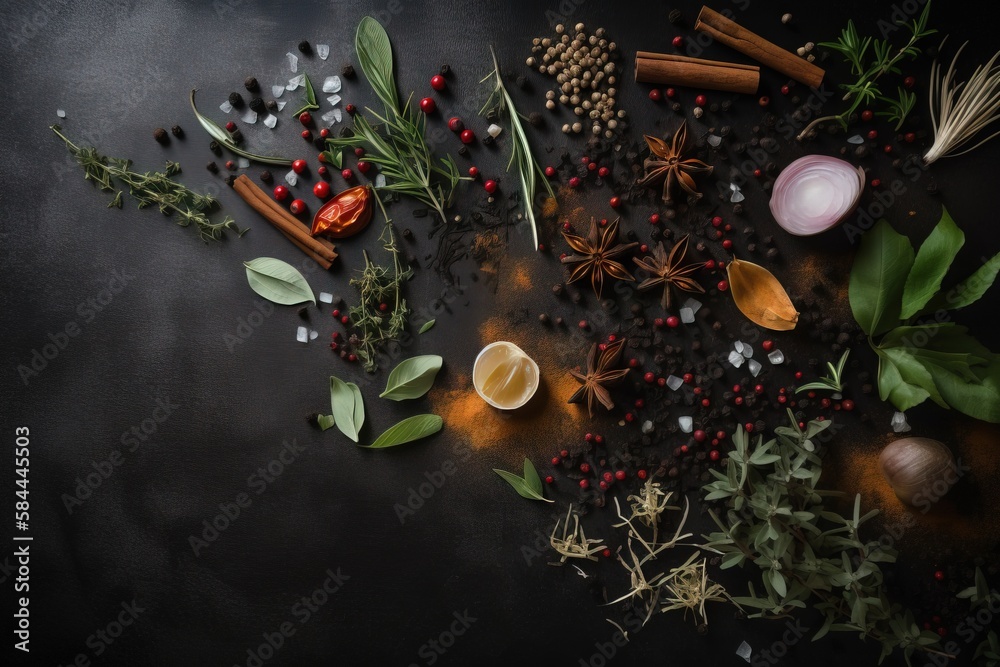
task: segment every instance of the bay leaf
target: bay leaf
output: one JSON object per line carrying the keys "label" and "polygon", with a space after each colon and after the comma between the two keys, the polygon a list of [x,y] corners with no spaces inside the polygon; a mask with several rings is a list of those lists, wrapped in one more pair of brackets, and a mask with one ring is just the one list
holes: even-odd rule
{"label": "bay leaf", "polygon": [[416,398],[424,395],[431,387],[443,363],[442,357],[438,355],[420,355],[402,361],[393,369],[388,378],[386,388],[379,397],[398,401]]}
{"label": "bay leaf", "polygon": [[422,414],[407,418],[390,427],[384,432],[371,444],[368,448],[385,448],[400,445],[426,437],[440,431],[444,423],[440,416],[432,414]]}
{"label": "bay leaf", "polygon": [[334,376],[330,376],[330,391],[332,412],[335,424],[341,432],[355,442],[358,442],[358,428],[355,423],[356,402],[358,398],[349,384]]}
{"label": "bay leaf", "polygon": [[541,480],[538,476],[532,463],[526,457],[524,465],[524,469],[525,477],[523,478],[513,473],[499,469],[493,469],[493,471],[506,481],[521,496],[528,499],[550,502],[555,502],[544,497]]}
{"label": "bay leaf", "polygon": [[794,329],[799,315],[780,282],[766,269],[754,263],[739,260],[734,258],[727,266],[729,285],[735,304],[746,317],[759,326],[769,329],[782,331]]}
{"label": "bay leaf", "polygon": [[955,310],[966,306],[978,301],[993,284],[1000,270],[1000,252],[988,259],[970,276],[950,290],[940,292],[920,311],[919,315],[929,314],[941,309],[948,310]]}
{"label": "bay leaf", "polygon": [[435,324],[437,319],[431,319],[424,323],[419,329],[418,334],[422,334],[430,330]]}
{"label": "bay leaf", "polygon": [[941,282],[965,241],[965,235],[957,226],[948,213],[947,209],[943,209],[941,219],[919,248],[904,285],[900,318],[908,319],[921,310],[940,289]]}
{"label": "bay leaf", "polygon": [[862,237],[860,247],[852,266],[849,284],[849,299],[854,317],[865,333],[872,336],[884,333],[898,324],[900,317],[903,288],[914,261],[914,251],[908,239],[896,232],[886,220],[882,219]]}
{"label": "bay leaf", "polygon": [[351,391],[354,397],[354,403],[353,422],[356,433],[359,435],[365,420],[365,412],[363,398],[359,388],[356,384],[351,382],[346,384]]}
{"label": "bay leaf", "polygon": [[262,257],[244,263],[246,270],[248,282],[253,291],[267,300],[284,305],[292,305],[308,301],[315,305],[315,300],[312,290],[305,279],[299,271],[285,262],[274,258]]}

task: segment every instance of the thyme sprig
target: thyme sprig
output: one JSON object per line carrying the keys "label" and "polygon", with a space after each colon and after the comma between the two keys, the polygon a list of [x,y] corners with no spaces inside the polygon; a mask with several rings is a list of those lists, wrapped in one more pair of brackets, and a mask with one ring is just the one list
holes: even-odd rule
{"label": "thyme sprig", "polygon": [[[62,140],[84,170],[85,180],[93,181],[101,190],[109,191],[118,190],[114,178],[128,187],[130,195],[138,201],[138,208],[156,206],[162,213],[174,216],[178,225],[183,226],[196,225],[203,241],[219,241],[227,229],[237,232],[240,236],[248,230],[241,230],[228,215],[220,222],[213,222],[207,214],[218,205],[214,197],[197,193],[171,178],[182,170],[177,162],[167,161],[163,172],[138,172],[132,169],[130,160],[104,156],[92,147],[78,146],[65,136],[58,125],[53,125],[49,128]],[[121,208],[124,204],[121,190],[107,206]]]}
{"label": "thyme sprig", "polygon": [[[349,309],[349,317],[356,331],[350,339],[366,371],[375,372],[378,367],[378,353],[382,346],[391,341],[398,339],[405,329],[410,311],[402,294],[402,283],[412,277],[412,270],[402,262],[391,219],[386,214],[380,199],[376,197],[385,218],[385,226],[380,237],[384,249],[392,254],[393,264],[391,269],[373,262],[367,252],[363,251],[365,265],[359,276],[351,279],[350,283],[358,288],[360,295],[360,304]],[[392,304],[388,317],[381,308],[382,304]]]}
{"label": "thyme sprig", "polygon": [[819,45],[840,52],[851,67],[851,74],[857,77],[855,82],[840,85],[846,92],[842,99],[850,104],[842,113],[817,118],[802,130],[796,138],[800,141],[807,137],[813,129],[823,122],[836,120],[846,131],[849,119],[863,104],[880,103],[887,108],[874,114],[896,123],[895,130],[899,129],[915,104],[916,95],[899,86],[895,97],[886,94],[878,87],[877,80],[887,73],[901,73],[898,64],[905,58],[913,59],[920,55],[920,50],[916,45],[919,40],[938,31],[926,28],[932,2],[928,0],[918,18],[908,23],[899,22],[910,31],[910,36],[905,45],[894,51],[888,39],[860,38],[853,21],[849,20],[837,41],[820,43]]}

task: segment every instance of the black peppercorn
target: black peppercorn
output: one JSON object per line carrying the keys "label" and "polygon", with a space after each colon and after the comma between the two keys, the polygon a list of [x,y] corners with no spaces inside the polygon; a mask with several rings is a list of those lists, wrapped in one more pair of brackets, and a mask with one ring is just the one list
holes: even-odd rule
{"label": "black peppercorn", "polygon": [[270,171],[266,170],[259,175],[260,180],[265,183],[269,185],[273,181],[273,177]]}
{"label": "black peppercorn", "polygon": [[248,91],[253,92],[257,90],[259,86],[258,82],[256,78],[252,76],[246,78],[244,85]]}
{"label": "black peppercorn", "polygon": [[210,150],[217,155],[221,155],[221,148],[217,141],[212,140],[209,145]]}
{"label": "black peppercorn", "polygon": [[544,325],[545,325],[549,324],[550,320],[548,315],[544,313],[540,313],[538,317],[540,323]]}
{"label": "black peppercorn", "polygon": [[233,92],[229,94],[228,100],[231,106],[238,108],[242,106],[244,102],[243,98],[239,92]]}
{"label": "black peppercorn", "polygon": [[439,70],[440,75],[445,76],[447,76],[450,72],[450,66],[447,64],[442,64]]}
{"label": "black peppercorn", "polygon": [[457,149],[458,154],[464,157],[468,155],[469,151],[468,149],[464,144]]}
{"label": "black peppercorn", "polygon": [[307,40],[304,40],[299,43],[297,49],[302,53],[306,55],[311,54],[311,46]]}
{"label": "black peppercorn", "polygon": [[669,11],[668,16],[668,20],[671,24],[678,25],[682,20],[683,16],[680,10],[675,8]]}
{"label": "black peppercorn", "polygon": [[276,100],[271,99],[266,102],[266,106],[268,110],[272,111],[276,111],[278,110],[278,106]]}
{"label": "black peppercorn", "polygon": [[355,71],[354,66],[348,63],[343,66],[341,72],[342,76],[346,78],[353,78],[355,75]]}
{"label": "black peppercorn", "polygon": [[321,151],[326,148],[326,140],[322,137],[316,137],[313,142],[315,148]]}
{"label": "black peppercorn", "polygon": [[482,139],[482,144],[486,146],[492,146],[495,141],[493,135],[486,134]]}
{"label": "black peppercorn", "polygon": [[234,142],[238,144],[243,142],[243,136],[241,130],[238,128],[231,132],[231,136]]}
{"label": "black peppercorn", "polygon": [[540,127],[544,124],[544,120],[542,114],[536,111],[528,114],[528,120],[531,125],[535,127]]}
{"label": "black peppercorn", "polygon": [[168,134],[165,129],[161,128],[156,128],[153,133],[154,139],[161,144],[165,144],[169,142],[169,138]]}
{"label": "black peppercorn", "polygon": [[767,250],[766,255],[767,259],[773,260],[778,257],[779,252],[777,248],[773,247]]}
{"label": "black peppercorn", "polygon": [[411,229],[409,228],[404,228],[402,234],[405,239],[409,241],[413,241],[414,235]]}
{"label": "black peppercorn", "polygon": [[216,174],[220,171],[219,170],[217,163],[213,161],[207,164],[206,167],[211,173]]}
{"label": "black peppercorn", "polygon": [[182,128],[178,125],[174,125],[171,129],[173,135],[178,138],[183,138],[184,132]]}
{"label": "black peppercorn", "polygon": [[225,181],[228,186],[233,187],[237,178],[235,175],[231,174],[226,177]]}
{"label": "black peppercorn", "polygon": [[673,112],[680,112],[682,108],[681,104],[679,102],[676,102],[672,103],[671,108]]}
{"label": "black peppercorn", "polygon": [[262,113],[265,109],[265,104],[261,97],[253,97],[249,103],[250,109],[257,113]]}

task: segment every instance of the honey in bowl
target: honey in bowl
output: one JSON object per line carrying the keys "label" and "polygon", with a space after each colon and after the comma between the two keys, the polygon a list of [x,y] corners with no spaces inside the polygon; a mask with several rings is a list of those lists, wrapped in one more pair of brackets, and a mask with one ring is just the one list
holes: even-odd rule
{"label": "honey in bowl", "polygon": [[535,393],[539,384],[539,372],[537,364],[515,344],[504,341],[499,341],[486,346],[478,355],[473,368],[473,383],[478,394],[489,404],[499,409],[510,410],[523,406]]}

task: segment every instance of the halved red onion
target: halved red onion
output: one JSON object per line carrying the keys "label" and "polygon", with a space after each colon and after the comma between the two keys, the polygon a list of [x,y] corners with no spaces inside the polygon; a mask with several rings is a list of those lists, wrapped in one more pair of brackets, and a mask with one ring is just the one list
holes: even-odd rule
{"label": "halved red onion", "polygon": [[774,184],[770,205],[771,212],[780,226],[793,235],[808,236],[823,232],[839,224],[856,208],[865,184],[865,175],[862,169],[838,158],[821,155],[809,155],[795,160],[780,173]]}

